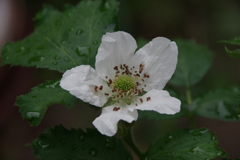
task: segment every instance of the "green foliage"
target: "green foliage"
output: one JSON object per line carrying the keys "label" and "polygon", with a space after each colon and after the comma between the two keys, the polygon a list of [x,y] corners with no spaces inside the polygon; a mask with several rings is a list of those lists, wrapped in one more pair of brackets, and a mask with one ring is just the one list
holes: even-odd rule
{"label": "green foliage", "polygon": [[188,86],[193,85],[200,81],[202,78],[206,73],[211,66],[213,58],[213,53],[205,47],[200,45],[193,41],[186,41],[181,39],[177,39],[176,42],[178,46],[179,51],[177,68],[176,69],[174,74],[171,80],[170,81],[171,84],[179,86]]}
{"label": "green foliage", "polygon": [[43,117],[48,107],[49,106],[55,103],[65,104],[69,109],[75,105],[80,100],[73,96],[67,91],[62,89],[59,85],[60,81],[58,80],[53,80],[46,83],[40,85],[36,87],[32,88],[32,91],[25,95],[21,95],[17,100],[16,105],[17,105],[21,108],[19,110],[22,115],[23,118],[29,119],[31,125],[38,125]]}
{"label": "green foliage", "polygon": [[201,128],[203,129],[199,129],[190,131],[188,129],[178,130],[175,131],[171,133],[166,134],[163,138],[159,139],[156,143],[149,147],[147,151],[141,159],[142,160],[174,160],[178,159],[185,160],[201,160],[205,159],[205,160],[214,158],[219,156],[223,157],[227,156],[226,152],[217,147],[218,142],[217,142],[216,138],[213,133],[209,133],[207,129]]}
{"label": "green foliage", "polygon": [[46,68],[63,72],[74,67],[84,64],[88,64],[94,66],[95,58],[102,36],[107,32],[111,32],[115,30],[117,20],[118,2],[113,0],[104,2],[98,1],[84,0],[75,7],[69,7],[63,12],[58,11],[49,6],[44,6],[43,10],[37,14],[36,19],[37,26],[34,32],[29,36],[23,40],[15,43],[9,43],[5,45],[2,52],[3,64],[9,64],[12,66],[16,65],[29,66],[35,66],[41,68]]}
{"label": "green foliage", "polygon": [[132,160],[131,156],[127,150],[124,147],[120,140],[114,137],[108,137],[100,134],[97,130],[91,129],[87,129],[87,132],[85,132],[80,129],[76,130],[74,129],[68,130],[61,126],[56,126],[53,128],[49,128],[46,132],[39,135],[39,139],[34,140],[32,143],[33,149],[34,147],[36,157],[42,160],[74,160],[127,160]]}
{"label": "green foliage", "polygon": [[220,89],[213,91],[211,91],[196,99],[194,101],[195,114],[205,117],[223,120],[229,120],[233,121],[235,120],[239,120],[238,115],[238,110],[237,112],[238,106],[238,100],[237,96],[240,90],[239,88],[232,88],[230,89]]}
{"label": "green foliage", "polygon": [[[225,46],[225,50],[229,55],[230,57],[235,58],[240,58],[240,49],[230,50],[226,47]],[[232,45],[236,45],[240,46],[240,37],[237,37],[231,40],[228,40],[220,41],[220,43],[231,44]]]}

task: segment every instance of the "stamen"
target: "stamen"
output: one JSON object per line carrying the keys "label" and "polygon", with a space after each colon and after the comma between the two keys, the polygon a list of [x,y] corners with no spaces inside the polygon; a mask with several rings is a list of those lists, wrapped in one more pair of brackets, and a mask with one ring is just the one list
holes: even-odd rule
{"label": "stamen", "polygon": [[148,102],[149,101],[152,99],[149,97],[146,98]]}
{"label": "stamen", "polygon": [[139,67],[139,73],[143,73],[142,72],[144,69],[144,64],[142,62]]}
{"label": "stamen", "polygon": [[114,107],[113,110],[113,111],[117,111],[121,108]]}
{"label": "stamen", "polygon": [[118,66],[116,66],[115,65],[114,70],[118,70]]}
{"label": "stamen", "polygon": [[103,86],[101,86],[100,85],[99,90],[102,90],[103,88]]}
{"label": "stamen", "polygon": [[140,98],[141,103],[143,103],[143,100]]}
{"label": "stamen", "polygon": [[107,79],[108,77],[109,76],[104,77]]}
{"label": "stamen", "polygon": [[150,78],[150,75],[148,73],[144,73],[144,78]]}
{"label": "stamen", "polygon": [[107,96],[109,96],[109,94],[107,93],[104,94]]}
{"label": "stamen", "polygon": [[98,86],[95,86],[94,89],[95,92],[98,92]]}

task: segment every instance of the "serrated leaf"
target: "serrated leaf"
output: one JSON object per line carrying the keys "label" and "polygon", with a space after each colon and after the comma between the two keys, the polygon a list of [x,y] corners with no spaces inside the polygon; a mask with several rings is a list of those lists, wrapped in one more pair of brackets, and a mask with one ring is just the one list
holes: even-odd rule
{"label": "serrated leaf", "polygon": [[239,120],[238,115],[238,110],[237,112],[238,106],[238,97],[237,97],[240,91],[240,89],[238,88],[233,88],[229,89],[220,89],[213,91],[211,91],[198,98],[196,98],[193,102],[195,106],[195,114],[205,117],[223,120],[232,121]]}
{"label": "serrated leaf", "polygon": [[234,39],[230,40],[225,40],[219,42],[222,43],[234,45],[239,45],[240,47],[240,37],[235,37]]}
{"label": "serrated leaf", "polygon": [[180,39],[177,39],[176,42],[179,50],[178,61],[177,67],[174,74],[169,82],[174,85],[181,86],[188,86],[193,85],[200,81],[206,73],[211,66],[213,59],[214,53],[209,50],[205,47],[193,41],[188,41]]}
{"label": "serrated leaf", "polygon": [[43,160],[91,160],[132,160],[132,158],[128,151],[124,147],[120,140],[114,137],[108,137],[101,134],[95,129],[88,129],[86,133],[80,129],[74,129],[68,130],[61,126],[56,126],[53,128],[49,128],[46,132],[39,135],[39,139],[37,139],[32,142],[32,145],[35,151],[35,156],[40,159]]}
{"label": "serrated leaf", "polygon": [[216,138],[213,133],[208,132],[208,130],[204,128],[200,129],[194,130],[191,131],[187,129],[185,129],[177,130],[171,133],[166,134],[164,137],[159,139],[156,143],[149,147],[147,151],[141,159],[142,160],[174,160],[178,159],[185,160],[196,160],[211,159],[219,156],[221,157],[225,157],[227,156],[226,152],[221,149],[217,147],[218,142],[217,142]]}
{"label": "serrated leaf", "polygon": [[101,37],[107,32],[113,32],[116,26],[118,4],[115,0],[103,1],[96,1],[86,0],[81,2],[75,7],[70,7],[64,12],[60,12],[49,6],[45,6],[42,12],[38,13],[36,17],[37,22],[37,26],[34,32],[29,36],[23,40],[15,43],[9,43],[5,45],[2,52],[3,64],[30,66],[35,66],[39,68],[46,68],[63,72],[78,65],[87,64],[94,66],[96,52],[101,41]]}
{"label": "serrated leaf", "polygon": [[20,107],[19,111],[22,115],[22,117],[28,119],[32,126],[33,125],[38,125],[45,114],[47,107],[56,103],[63,104],[67,107],[70,108],[74,106],[74,104],[78,103],[79,99],[71,95],[68,91],[64,90],[59,86],[60,80],[53,80],[46,83],[44,83],[36,87],[32,88],[32,91],[25,95],[23,95],[19,96],[17,100],[16,105]]}
{"label": "serrated leaf", "polygon": [[225,50],[231,58],[240,58],[240,49],[232,50],[228,50],[227,46],[226,48],[225,46]]}

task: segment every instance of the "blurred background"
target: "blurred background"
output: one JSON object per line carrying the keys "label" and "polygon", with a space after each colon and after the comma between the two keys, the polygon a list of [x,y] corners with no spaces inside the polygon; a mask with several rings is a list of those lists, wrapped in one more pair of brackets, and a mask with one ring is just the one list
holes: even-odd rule
{"label": "blurred background", "polygon": [[[212,67],[202,81],[192,87],[193,96],[214,89],[222,87],[240,86],[240,60],[231,58],[224,52],[224,45],[216,42],[223,40],[228,40],[240,35],[240,1],[238,0],[178,0],[120,0],[119,21],[119,30],[127,31],[136,38],[141,37],[150,40],[158,36],[163,36],[172,39],[176,38],[193,39],[197,42],[206,46],[215,53],[215,57]],[[60,73],[43,69],[19,67],[0,66],[0,160],[36,160],[33,154],[33,148],[24,146],[37,138],[39,133],[43,132],[51,126],[62,124],[67,128],[82,128],[93,127],[91,123],[101,112],[81,103],[77,105],[72,109],[68,109],[61,105],[56,105],[49,107],[45,116],[39,126],[30,126],[27,120],[23,119],[18,111],[18,107],[14,105],[17,96],[28,93],[32,87],[45,81],[62,77]],[[42,4],[50,4],[61,10],[65,3],[76,4],[80,1],[78,0],[0,0],[0,48],[7,42],[12,42],[20,40],[32,33],[34,30],[34,15],[42,8]],[[206,118],[196,117],[197,127],[205,127],[216,134],[219,141],[219,146],[228,152],[232,158],[240,158],[240,137],[239,139],[240,126],[240,122],[226,122]],[[156,121],[144,119],[137,120],[134,130],[136,135],[137,141],[143,150],[167,132],[179,128],[189,127],[188,119],[184,118],[174,120],[168,120]]]}

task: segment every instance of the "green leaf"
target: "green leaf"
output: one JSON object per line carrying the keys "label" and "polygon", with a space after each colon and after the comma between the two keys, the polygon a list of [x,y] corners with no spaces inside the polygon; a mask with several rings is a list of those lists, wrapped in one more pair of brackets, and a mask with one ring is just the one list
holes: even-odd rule
{"label": "green leaf", "polygon": [[209,159],[209,160],[219,156],[223,157],[227,157],[228,156],[225,151],[217,147],[218,142],[217,142],[216,138],[213,133],[208,132],[208,130],[204,128],[200,129],[190,131],[186,129],[177,130],[171,133],[166,134],[164,137],[159,139],[156,143],[149,147],[147,151],[141,159],[142,160],[175,160],[179,159],[184,160],[204,160]]}
{"label": "green leaf", "polygon": [[237,112],[238,106],[238,97],[237,97],[240,91],[240,89],[238,88],[233,88],[229,89],[220,89],[213,91],[211,91],[198,98],[196,98],[193,102],[195,106],[195,111],[194,109],[195,114],[205,117],[223,120],[232,121],[239,120],[238,115],[238,110]]}
{"label": "green leaf", "polygon": [[2,52],[3,64],[30,66],[35,66],[39,68],[47,68],[52,70],[56,70],[60,72],[64,72],[69,69],[84,64],[89,64],[94,66],[95,58],[96,53],[101,41],[101,37],[107,32],[111,32],[115,30],[117,19],[118,4],[115,0],[103,1],[98,1],[84,0],[75,7],[70,7],[64,12],[60,12],[49,6],[45,6],[42,12],[36,14],[37,26],[34,32],[29,36],[23,40],[15,43],[9,43],[5,45]]}
{"label": "green leaf", "polygon": [[39,139],[34,140],[32,143],[33,149],[34,147],[36,157],[42,160],[50,160],[48,159],[55,160],[132,160],[131,156],[127,150],[124,147],[120,140],[114,137],[108,137],[100,134],[97,130],[93,129],[87,129],[87,132],[85,132],[80,129],[74,129],[68,130],[61,126],[56,126],[53,128],[49,128],[46,132],[39,135]]}
{"label": "green leaf", "polygon": [[[240,49],[230,50],[226,47],[225,46],[225,50],[229,55],[230,57],[235,58],[240,58]],[[231,44],[232,45],[236,45],[240,46],[240,37],[237,37],[231,40],[226,40],[220,41],[220,43]]]}
{"label": "green leaf", "polygon": [[227,46],[226,48],[225,46],[225,50],[231,58],[240,58],[240,49],[232,50],[228,50]]}
{"label": "green leaf", "polygon": [[38,125],[45,114],[47,107],[56,103],[64,104],[66,107],[70,108],[74,106],[74,104],[78,103],[79,99],[71,95],[68,91],[64,90],[59,86],[60,80],[53,80],[46,83],[44,83],[36,87],[32,88],[32,91],[25,95],[21,95],[17,100],[16,105],[20,107],[19,111],[22,115],[22,117],[28,119],[32,126],[33,125]]}
{"label": "green leaf", "polygon": [[205,47],[193,41],[188,41],[180,39],[177,39],[176,42],[179,50],[178,61],[177,67],[174,74],[170,81],[171,84],[179,86],[188,86],[193,85],[200,81],[206,73],[211,66],[213,59],[214,53],[209,50]]}

